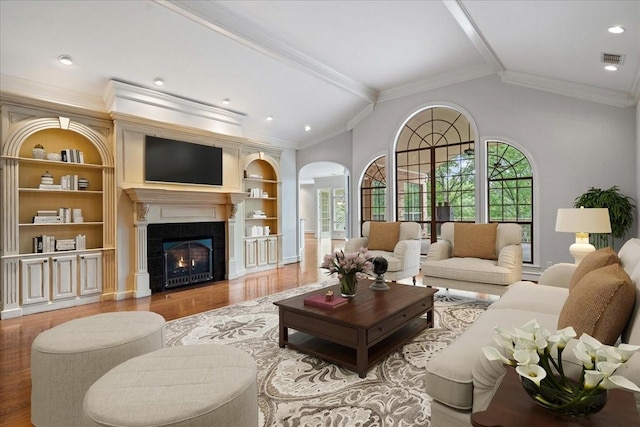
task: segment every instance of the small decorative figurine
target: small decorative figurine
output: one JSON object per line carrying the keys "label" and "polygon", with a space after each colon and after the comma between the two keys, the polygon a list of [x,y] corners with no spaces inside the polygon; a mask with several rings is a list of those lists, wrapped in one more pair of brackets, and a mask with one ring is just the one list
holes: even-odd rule
{"label": "small decorative figurine", "polygon": [[333,301],[334,297],[334,295],[333,291],[327,291],[325,296],[325,300],[328,301]]}

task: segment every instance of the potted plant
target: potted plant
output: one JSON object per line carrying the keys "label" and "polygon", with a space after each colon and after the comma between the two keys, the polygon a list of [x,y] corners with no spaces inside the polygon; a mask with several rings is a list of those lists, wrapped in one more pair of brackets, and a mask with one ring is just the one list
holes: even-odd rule
{"label": "potted plant", "polygon": [[633,224],[636,207],[632,198],[620,193],[619,186],[613,186],[606,190],[598,189],[592,187],[586,192],[576,198],[574,202],[574,207],[597,208],[608,208],[610,218],[612,233],[612,240],[611,245],[609,245],[609,235],[595,233],[590,236],[591,243],[597,248],[601,248],[607,246],[614,246],[615,238],[623,238],[626,233]]}

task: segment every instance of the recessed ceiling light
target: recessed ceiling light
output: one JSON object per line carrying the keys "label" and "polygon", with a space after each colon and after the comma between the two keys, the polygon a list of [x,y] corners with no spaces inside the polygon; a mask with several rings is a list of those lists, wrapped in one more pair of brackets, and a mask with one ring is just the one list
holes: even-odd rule
{"label": "recessed ceiling light", "polygon": [[164,80],[162,78],[158,77],[156,77],[155,79],[154,77],[153,83],[157,86],[163,86],[164,84]]}
{"label": "recessed ceiling light", "polygon": [[226,98],[222,100],[222,103],[225,105],[229,105],[230,103],[230,99],[228,98]]}
{"label": "recessed ceiling light", "polygon": [[606,65],[604,68],[605,70],[610,71],[617,71],[618,69],[618,67],[614,65]]}
{"label": "recessed ceiling light", "polygon": [[609,27],[608,30],[611,33],[616,34],[620,34],[624,32],[625,30],[625,28],[621,26],[616,25],[616,26]]}
{"label": "recessed ceiling light", "polygon": [[309,131],[311,130],[311,126],[307,125],[304,127],[304,130],[308,132]]}
{"label": "recessed ceiling light", "polygon": [[68,66],[73,65],[73,60],[71,56],[67,55],[60,55],[58,59],[61,64]]}
{"label": "recessed ceiling light", "polygon": [[268,121],[273,121],[274,117],[273,119],[273,116],[267,116],[266,119]]}

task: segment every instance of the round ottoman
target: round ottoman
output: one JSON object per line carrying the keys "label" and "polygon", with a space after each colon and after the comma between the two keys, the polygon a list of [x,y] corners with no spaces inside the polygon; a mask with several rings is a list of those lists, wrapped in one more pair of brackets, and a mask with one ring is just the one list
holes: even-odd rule
{"label": "round ottoman", "polygon": [[37,426],[80,426],[84,417],[82,407],[83,399],[88,388],[106,372],[130,358],[162,348],[164,344],[164,331],[165,319],[156,313],[140,311],[130,311],[99,314],[66,322],[41,333],[35,339],[31,348],[31,377],[32,381],[31,412],[32,423]]}
{"label": "round ottoman", "polygon": [[131,359],[112,369],[90,387],[85,396],[84,409],[87,418],[85,425],[100,426],[161,426],[256,427],[258,420],[257,387],[257,369],[254,360],[245,352],[234,347],[214,344],[204,344],[165,348]]}

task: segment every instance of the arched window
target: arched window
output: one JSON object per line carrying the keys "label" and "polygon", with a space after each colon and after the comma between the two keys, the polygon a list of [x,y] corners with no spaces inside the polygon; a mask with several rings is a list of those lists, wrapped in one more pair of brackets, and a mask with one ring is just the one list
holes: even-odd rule
{"label": "arched window", "polygon": [[533,176],[531,164],[527,158],[521,151],[509,144],[498,141],[488,141],[487,145],[488,201],[489,222],[505,222],[521,224],[523,231],[523,262],[533,263]]}
{"label": "arched window", "polygon": [[381,156],[372,162],[368,167],[365,172],[361,186],[360,194],[361,208],[361,224],[366,221],[386,221],[386,156]]}
{"label": "arched window", "polygon": [[439,224],[449,221],[463,221],[474,222],[476,218],[475,173],[475,138],[468,120],[463,114],[451,108],[443,107],[432,107],[418,112],[407,121],[399,133],[396,145],[396,217],[398,221],[415,221],[420,223],[424,229],[423,236],[433,242],[437,240],[439,233]]}

